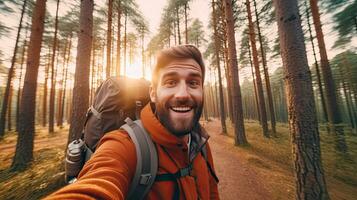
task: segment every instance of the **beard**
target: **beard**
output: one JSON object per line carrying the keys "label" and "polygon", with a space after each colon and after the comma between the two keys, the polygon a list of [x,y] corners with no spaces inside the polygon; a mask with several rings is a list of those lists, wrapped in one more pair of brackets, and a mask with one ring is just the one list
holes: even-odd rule
{"label": "beard", "polygon": [[[162,102],[155,103],[155,111],[156,115],[159,120],[168,131],[178,137],[180,137],[189,134],[198,124],[199,119],[200,119],[203,107],[203,101],[200,103],[194,101],[194,100],[190,99],[185,101],[177,100],[168,101],[165,103],[160,103]],[[192,108],[188,113],[186,113],[182,116],[177,117],[177,115],[182,115],[179,113],[175,113],[171,108],[176,106],[188,106]]]}

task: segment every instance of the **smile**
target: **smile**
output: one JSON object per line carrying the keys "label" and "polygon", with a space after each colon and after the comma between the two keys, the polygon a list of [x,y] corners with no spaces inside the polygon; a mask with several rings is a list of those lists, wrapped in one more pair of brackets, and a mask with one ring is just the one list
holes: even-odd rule
{"label": "smile", "polygon": [[192,110],[192,107],[185,106],[183,107],[171,107],[170,109],[176,112],[185,113],[183,112],[188,112]]}

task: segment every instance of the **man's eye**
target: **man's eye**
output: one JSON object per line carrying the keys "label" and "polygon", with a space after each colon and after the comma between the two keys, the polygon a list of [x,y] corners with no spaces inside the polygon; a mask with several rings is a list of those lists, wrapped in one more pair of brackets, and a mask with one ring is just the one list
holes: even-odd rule
{"label": "man's eye", "polygon": [[168,80],[164,82],[164,85],[168,87],[172,87],[176,85],[176,81],[174,80]]}
{"label": "man's eye", "polygon": [[190,82],[191,87],[198,87],[200,83],[198,82],[200,81],[194,80],[192,81],[190,81]]}

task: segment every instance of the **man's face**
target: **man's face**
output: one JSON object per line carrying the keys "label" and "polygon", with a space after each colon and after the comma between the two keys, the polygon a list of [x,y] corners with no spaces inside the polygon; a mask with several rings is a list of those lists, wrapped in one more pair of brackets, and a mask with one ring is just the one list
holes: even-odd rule
{"label": "man's face", "polygon": [[188,134],[198,122],[201,115],[203,104],[203,87],[202,89],[203,82],[202,71],[198,63],[193,59],[181,59],[172,61],[166,66],[159,70],[157,84],[156,88],[152,87],[150,89],[150,97],[152,102],[155,103],[156,109],[156,114],[161,123],[172,133],[177,136],[182,136]]}

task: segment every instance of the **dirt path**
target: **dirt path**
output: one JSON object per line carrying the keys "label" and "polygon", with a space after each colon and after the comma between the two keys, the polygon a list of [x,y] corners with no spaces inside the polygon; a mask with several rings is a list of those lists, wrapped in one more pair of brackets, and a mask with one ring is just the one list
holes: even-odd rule
{"label": "dirt path", "polygon": [[266,190],[263,184],[264,179],[258,176],[245,162],[244,155],[240,155],[235,149],[232,139],[220,134],[220,126],[219,121],[213,121],[204,125],[204,126],[209,133],[211,137],[209,141],[213,154],[215,167],[217,174],[220,180],[219,185],[219,190],[221,199],[228,200],[258,200],[271,199],[268,190]]}
{"label": "dirt path", "polygon": [[[264,178],[260,177],[247,163],[247,156],[238,151],[236,147],[233,144],[233,139],[220,134],[220,123],[217,119],[213,121],[204,125],[204,126],[209,133],[211,137],[209,141],[212,150],[216,172],[220,180],[219,187],[220,196],[222,200],[258,200],[271,199],[268,191],[264,185]],[[35,149],[49,148],[55,146],[64,145],[67,140],[66,134],[64,131],[58,133],[52,137],[40,138],[42,137],[37,138],[34,145]],[[12,143],[8,144],[0,145],[0,157],[6,154],[13,153],[15,150],[16,143]]]}
{"label": "dirt path", "polygon": [[[39,137],[35,136],[34,146],[34,149],[35,151],[39,149],[54,147],[55,145],[55,147],[63,145],[67,142],[67,132],[65,131],[59,131],[52,136],[47,136],[44,138],[37,138]],[[16,143],[16,139],[15,142],[10,143],[8,144],[4,144],[0,145],[0,157],[3,153],[3,155],[16,152],[15,151]]]}

